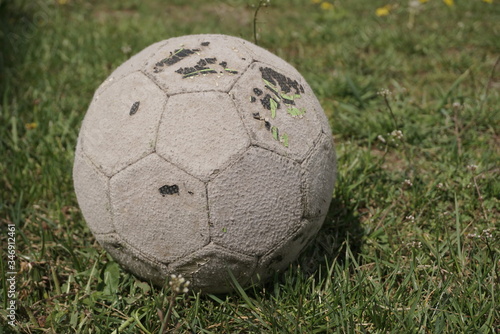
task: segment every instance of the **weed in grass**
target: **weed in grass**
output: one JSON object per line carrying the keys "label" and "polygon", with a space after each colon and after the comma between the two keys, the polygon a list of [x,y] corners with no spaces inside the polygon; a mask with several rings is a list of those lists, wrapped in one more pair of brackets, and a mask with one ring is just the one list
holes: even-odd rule
{"label": "weed in grass", "polygon": [[257,30],[258,14],[260,10],[262,7],[266,7],[269,5],[270,1],[271,0],[259,0],[259,2],[256,7],[253,17],[253,36],[254,42],[257,46],[258,44],[258,34]]}
{"label": "weed in grass", "polygon": [[[170,290],[169,304],[167,312],[164,317],[163,312],[159,307],[157,310],[161,325],[159,333],[162,334],[169,332],[170,319],[176,303],[176,299],[178,295],[182,293],[184,294],[188,293],[189,289],[190,282],[180,275],[171,275],[169,282]],[[178,327],[181,325],[179,323]]]}

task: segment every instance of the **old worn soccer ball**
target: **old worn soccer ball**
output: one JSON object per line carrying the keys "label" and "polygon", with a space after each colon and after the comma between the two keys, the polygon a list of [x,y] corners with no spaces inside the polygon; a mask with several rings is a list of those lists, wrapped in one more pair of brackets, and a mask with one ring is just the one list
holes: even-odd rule
{"label": "old worn soccer ball", "polygon": [[190,280],[192,288],[207,293],[222,293],[230,291],[235,278],[242,286],[263,281],[275,272],[287,268],[319,230],[327,213],[335,180],[335,154],[329,122],[312,90],[296,69],[275,55],[242,39],[221,35],[192,35],[165,40],[149,46],[116,69],[96,91],[80,130],[74,162],[74,185],[80,207],[87,224],[97,240],[117,262],[134,274],[159,286],[163,285],[170,274],[181,274]]}

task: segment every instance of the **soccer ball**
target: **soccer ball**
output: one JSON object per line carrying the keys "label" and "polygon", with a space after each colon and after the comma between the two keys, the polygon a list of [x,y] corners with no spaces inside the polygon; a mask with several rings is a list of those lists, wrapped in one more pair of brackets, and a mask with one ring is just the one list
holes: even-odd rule
{"label": "soccer ball", "polygon": [[76,149],[73,174],[76,195],[85,220],[97,240],[117,262],[134,274],[159,286],[172,274],[181,274],[191,281],[191,288],[206,293],[223,293],[231,291],[234,278],[243,286],[264,281],[276,271],[284,270],[299,254],[320,229],[328,210],[335,181],[336,160],[329,123],[317,99],[303,77],[289,64],[264,49],[238,38],[221,35],[191,35],[165,40],[148,47],[117,68],[96,91],[81,128]]}

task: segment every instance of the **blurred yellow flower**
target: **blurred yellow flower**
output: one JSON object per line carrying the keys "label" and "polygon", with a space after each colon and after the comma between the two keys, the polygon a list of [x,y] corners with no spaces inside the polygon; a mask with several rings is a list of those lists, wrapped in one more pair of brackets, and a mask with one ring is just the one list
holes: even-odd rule
{"label": "blurred yellow flower", "polygon": [[428,2],[428,0],[419,0],[420,3],[424,3]]}
{"label": "blurred yellow flower", "polygon": [[444,3],[450,7],[454,5],[454,0],[443,0]]}
{"label": "blurred yellow flower", "polygon": [[66,5],[68,2],[68,0],[57,0],[58,4],[62,5]]}
{"label": "blurred yellow flower", "polygon": [[319,0],[311,0],[312,3],[317,4],[321,3],[323,1]]}
{"label": "blurred yellow flower", "polygon": [[325,10],[329,10],[333,9],[334,5],[329,2],[322,2],[320,6],[321,8],[321,9]]}
{"label": "blurred yellow flower", "polygon": [[391,7],[390,5],[387,5],[376,9],[376,15],[380,17],[389,15]]}
{"label": "blurred yellow flower", "polygon": [[30,123],[26,123],[25,125],[25,127],[27,130],[31,130],[37,128],[38,124],[34,122]]}
{"label": "blurred yellow flower", "polygon": [[489,4],[493,3],[493,0],[483,0],[483,2],[487,3],[491,3]]}

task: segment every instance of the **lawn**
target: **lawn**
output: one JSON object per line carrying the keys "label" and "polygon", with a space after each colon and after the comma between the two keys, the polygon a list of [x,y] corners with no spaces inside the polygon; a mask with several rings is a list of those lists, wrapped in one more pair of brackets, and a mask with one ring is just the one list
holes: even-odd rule
{"label": "lawn", "polygon": [[[195,1],[191,0],[109,0],[0,0],[0,229],[1,235],[0,290],[0,333],[312,333],[498,333],[500,326],[500,23],[500,3],[496,0],[417,1],[375,0],[342,1],[274,0],[258,11],[254,33],[254,21],[258,0]],[[335,140],[338,160],[338,178],[328,216],[319,234],[295,263],[263,287],[240,288],[228,295],[176,294],[167,286],[160,290],[122,270],[94,240],[78,208],[72,182],[72,167],[78,131],[95,89],[117,66],[153,42],[194,33],[221,33],[241,37],[268,49],[296,67],[311,85],[329,118]]]}

